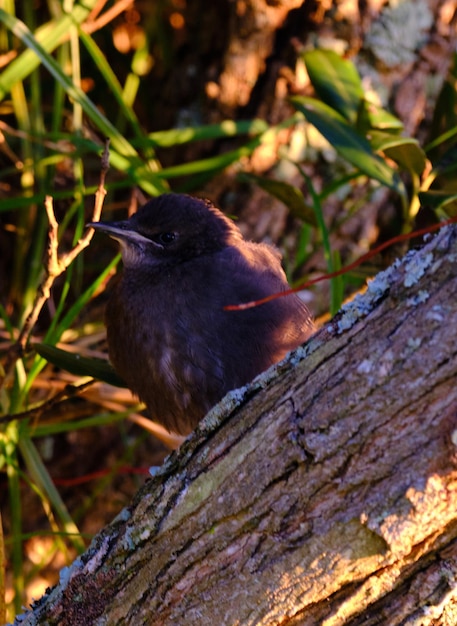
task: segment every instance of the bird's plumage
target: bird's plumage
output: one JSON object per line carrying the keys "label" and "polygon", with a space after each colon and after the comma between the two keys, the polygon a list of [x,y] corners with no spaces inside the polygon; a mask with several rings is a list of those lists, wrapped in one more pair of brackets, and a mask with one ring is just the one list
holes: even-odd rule
{"label": "bird's plumage", "polygon": [[244,385],[307,339],[314,329],[309,312],[298,296],[292,294],[246,310],[226,311],[225,306],[257,300],[289,288],[277,250],[267,245],[245,241],[236,225],[208,202],[178,194],[166,194],[148,202],[128,221],[91,224],[120,241],[124,268],[107,305],[106,320],[110,360],[129,386],[146,404],[152,417],[170,430],[183,434],[190,432],[209,409],[230,390]]}

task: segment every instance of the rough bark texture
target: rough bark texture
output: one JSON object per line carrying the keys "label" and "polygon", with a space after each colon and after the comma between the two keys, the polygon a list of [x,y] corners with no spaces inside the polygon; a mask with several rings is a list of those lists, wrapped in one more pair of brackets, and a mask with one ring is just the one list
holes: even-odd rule
{"label": "rough bark texture", "polygon": [[17,624],[91,624],[230,625],[457,624],[457,382],[457,227],[448,227],[418,252],[411,253],[380,276],[304,347],[247,387],[228,396],[138,494],[131,506],[95,538],[89,550],[61,575],[61,584],[36,603],[32,611],[17,618]]}

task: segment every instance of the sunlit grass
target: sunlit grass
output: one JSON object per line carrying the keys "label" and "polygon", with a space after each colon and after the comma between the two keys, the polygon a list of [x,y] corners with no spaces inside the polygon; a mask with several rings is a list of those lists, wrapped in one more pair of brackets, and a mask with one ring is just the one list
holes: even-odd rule
{"label": "sunlit grass", "polygon": [[[90,538],[80,533],[80,521],[126,461],[131,461],[136,445],[125,434],[126,419],[141,423],[140,409],[127,397],[119,398],[100,384],[87,388],[85,375],[95,374],[104,381],[110,372],[95,369],[100,332],[85,331],[80,321],[83,311],[104,288],[120,257],[116,256],[102,268],[89,266],[85,253],[78,256],[64,271],[44,308],[46,326],[33,327],[23,347],[16,344],[43,284],[49,220],[44,208],[47,195],[53,198],[58,217],[59,253],[64,255],[82,238],[97,188],[101,167],[100,158],[107,138],[110,142],[110,170],[105,182],[107,208],[114,206],[118,197],[133,198],[135,194],[156,195],[168,190],[191,191],[229,166],[242,173],[244,164],[260,147],[276,147],[284,131],[302,132],[305,115],[330,137],[346,166],[319,191],[299,160],[294,161],[295,170],[302,173],[303,193],[285,181],[265,182],[253,173],[243,180],[261,187],[284,202],[301,225],[298,243],[287,269],[291,278],[310,253],[322,248],[327,272],[336,273],[342,265],[338,250],[332,244],[332,230],[325,220],[324,203],[344,188],[360,183],[367,186],[367,196],[377,185],[392,189],[401,200],[406,226],[410,227],[421,196],[434,203],[438,212],[447,210],[457,196],[457,189],[443,185],[447,193],[439,195],[432,185],[444,175],[447,183],[455,173],[455,159],[449,166],[448,151],[454,149],[457,125],[444,131],[423,150],[416,141],[391,132],[389,136],[377,136],[377,149],[367,140],[367,128],[353,116],[354,103],[344,99],[340,112],[329,105],[295,98],[295,112],[274,127],[261,120],[228,120],[215,124],[149,133],[144,130],[134,110],[148,48],[146,44],[133,55],[130,71],[123,84],[86,25],[96,0],[64,4],[72,13],[62,11],[62,3],[47,2],[48,18],[38,21],[45,11],[36,12],[32,3],[24,2],[22,21],[15,16],[15,3],[9,0],[0,7],[0,50],[9,60],[0,73],[0,130],[9,165],[1,171],[0,216],[5,216],[15,237],[11,258],[8,292],[0,305],[0,342],[6,358],[5,372],[0,371],[0,467],[6,476],[9,498],[6,545],[9,619],[52,580],[38,575],[47,568],[64,566],[83,550]],[[108,473],[94,482],[77,510],[70,510],[50,474],[42,451],[43,441],[65,433],[105,427],[118,428],[124,451]],[[158,152],[195,142],[213,141],[236,137],[237,142],[222,154],[163,167]],[[42,533],[26,534],[22,496],[27,488],[34,496],[47,523]],[[82,57],[92,68],[112,103],[110,109],[93,100],[82,84]],[[354,274],[331,279],[329,311],[337,311],[351,282],[363,282]],[[92,406],[90,415],[70,415],[68,399],[78,392]],[[69,377],[54,372],[48,360],[71,372],[77,357],[86,370]],[[46,352],[36,344],[65,349],[71,356]],[[158,429],[155,434],[170,448],[178,444]],[[415,173],[408,191],[402,177],[408,168]],[[350,104],[352,125],[340,116]],[[420,170],[425,164],[433,166],[426,175]],[[354,201],[354,213],[360,209]]]}

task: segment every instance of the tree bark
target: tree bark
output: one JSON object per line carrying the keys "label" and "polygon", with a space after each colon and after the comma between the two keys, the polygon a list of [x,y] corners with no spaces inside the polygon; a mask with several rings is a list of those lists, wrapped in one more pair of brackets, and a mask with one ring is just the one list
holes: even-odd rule
{"label": "tree bark", "polygon": [[61,573],[60,583],[14,623],[19,624],[59,624],[256,625],[457,624],[457,338],[457,227],[446,227],[420,250],[409,254],[379,276],[305,345],[247,387],[229,394],[209,415],[137,495],[132,504],[95,538],[87,552]]}

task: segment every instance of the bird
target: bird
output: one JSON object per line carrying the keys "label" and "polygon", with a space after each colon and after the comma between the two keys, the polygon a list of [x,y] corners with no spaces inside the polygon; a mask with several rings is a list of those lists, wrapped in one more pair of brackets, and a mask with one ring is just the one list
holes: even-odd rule
{"label": "bird", "polygon": [[108,299],[105,314],[109,359],[118,374],[145,405],[150,417],[171,432],[187,436],[211,408],[231,390],[242,387],[308,339],[315,329],[311,314],[299,295],[292,293],[250,308],[233,310],[233,306],[259,300],[290,289],[282,267],[279,249],[269,244],[245,240],[237,225],[210,201],[185,194],[165,193],[148,201],[127,220],[92,222],[87,225],[108,235],[120,244],[123,267]]}

